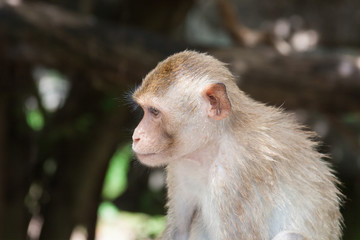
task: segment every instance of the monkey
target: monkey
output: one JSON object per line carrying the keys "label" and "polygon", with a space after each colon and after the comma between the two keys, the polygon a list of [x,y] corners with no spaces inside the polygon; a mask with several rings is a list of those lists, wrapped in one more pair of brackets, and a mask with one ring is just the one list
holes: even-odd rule
{"label": "monkey", "polygon": [[167,223],[160,239],[167,240],[225,240],[230,239],[253,240],[336,240],[341,238],[343,221],[340,211],[343,196],[338,188],[340,184],[324,154],[317,151],[318,141],[315,134],[298,123],[294,116],[277,107],[273,107],[252,99],[237,86],[235,78],[224,63],[205,53],[187,50],[173,55],[162,61],[146,75],[141,84],[132,95],[134,102],[143,109],[143,117],[133,133],[132,140],[133,152],[141,163],[150,167],[164,166],[166,170],[167,202]]}

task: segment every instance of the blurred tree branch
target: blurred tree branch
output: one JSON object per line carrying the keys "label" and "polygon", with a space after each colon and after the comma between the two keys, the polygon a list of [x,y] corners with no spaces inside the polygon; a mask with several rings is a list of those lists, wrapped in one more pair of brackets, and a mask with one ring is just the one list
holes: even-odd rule
{"label": "blurred tree branch", "polygon": [[251,29],[247,27],[240,21],[239,16],[236,12],[236,5],[232,4],[231,0],[217,0],[218,8],[225,28],[230,34],[236,43],[241,46],[248,47],[254,47],[261,44],[272,45],[273,43],[273,37],[270,33],[266,32],[256,31]]}
{"label": "blurred tree branch", "polygon": [[288,54],[292,50],[292,46],[283,39],[280,38],[269,29],[261,30],[254,30],[246,26],[241,20],[238,13],[236,11],[236,5],[230,0],[217,0],[217,7],[221,17],[221,19],[225,29],[233,40],[238,46],[249,48],[253,48],[259,46],[264,46],[271,47],[279,53],[284,54]]}
{"label": "blurred tree branch", "polygon": [[[3,57],[15,60],[20,59],[57,68],[70,73],[75,69],[82,69],[96,87],[110,89],[117,86],[135,85],[160,60],[175,51],[179,51],[184,48],[167,40],[130,29],[120,28],[103,23],[89,17],[79,16],[48,4],[24,4],[15,8],[0,8],[1,53]],[[241,75],[241,81],[240,86],[247,92],[259,100],[291,108],[310,108],[322,111],[330,111],[341,112],[359,109],[360,101],[358,93],[360,89],[359,76],[359,68],[354,57],[344,55],[340,53],[332,54],[327,54],[316,52],[309,54],[295,54],[288,56],[283,56],[270,49],[238,49],[206,49],[212,54],[230,64],[235,75]],[[343,65],[352,71],[342,74],[341,69]]]}

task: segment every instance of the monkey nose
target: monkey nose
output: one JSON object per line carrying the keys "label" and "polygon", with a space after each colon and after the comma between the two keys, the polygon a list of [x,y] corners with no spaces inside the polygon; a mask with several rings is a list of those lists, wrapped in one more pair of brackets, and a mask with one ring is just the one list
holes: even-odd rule
{"label": "monkey nose", "polygon": [[134,131],[132,136],[133,144],[134,144],[138,143],[141,139],[142,133],[141,128],[137,127]]}
{"label": "monkey nose", "polygon": [[133,139],[133,143],[136,143],[140,141],[140,137],[134,136],[131,138]]}

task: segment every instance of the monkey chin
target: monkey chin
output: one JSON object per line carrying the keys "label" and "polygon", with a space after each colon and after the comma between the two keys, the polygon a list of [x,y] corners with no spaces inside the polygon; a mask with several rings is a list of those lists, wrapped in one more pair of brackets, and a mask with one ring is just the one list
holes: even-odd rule
{"label": "monkey chin", "polygon": [[150,167],[160,167],[166,165],[166,161],[164,161],[162,157],[160,157],[158,153],[154,153],[142,154],[134,152],[138,160],[143,164]]}

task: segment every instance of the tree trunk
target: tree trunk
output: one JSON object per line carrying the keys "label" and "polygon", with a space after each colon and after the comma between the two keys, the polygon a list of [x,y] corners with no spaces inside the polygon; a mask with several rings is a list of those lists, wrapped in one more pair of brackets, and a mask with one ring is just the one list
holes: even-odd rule
{"label": "tree trunk", "polygon": [[7,151],[6,140],[7,132],[6,134],[7,124],[6,117],[7,119],[8,104],[7,97],[2,93],[0,93],[0,236],[4,236],[4,230],[5,230],[4,226],[5,222],[4,219],[5,215],[3,211],[4,208],[5,210],[5,185],[6,187],[5,179],[6,181],[5,172],[5,161],[7,158],[6,149]]}
{"label": "tree trunk", "polygon": [[[0,239],[25,239],[30,215],[24,204],[25,198],[28,192],[30,184],[29,179],[29,173],[33,156],[32,151],[32,135],[30,130],[27,125],[24,110],[23,112],[24,105],[23,101],[27,95],[29,87],[27,83],[29,79],[29,65],[21,61],[15,63],[10,61],[3,63],[4,70],[1,71],[0,109],[0,186],[0,207],[0,220],[1,224],[0,229]],[[23,88],[15,88],[20,85]]]}

